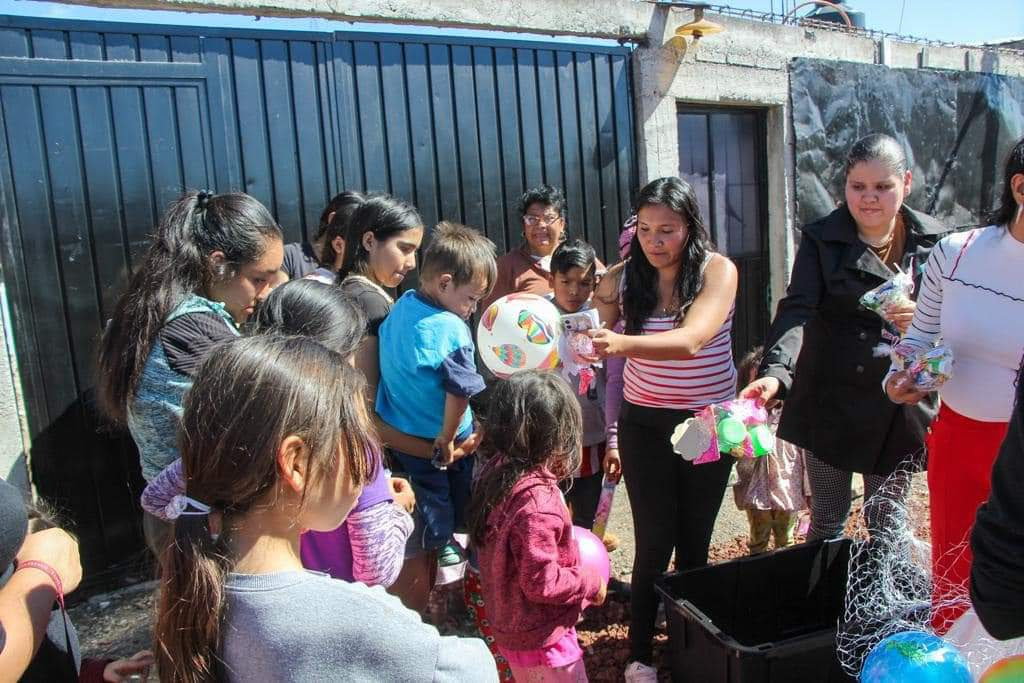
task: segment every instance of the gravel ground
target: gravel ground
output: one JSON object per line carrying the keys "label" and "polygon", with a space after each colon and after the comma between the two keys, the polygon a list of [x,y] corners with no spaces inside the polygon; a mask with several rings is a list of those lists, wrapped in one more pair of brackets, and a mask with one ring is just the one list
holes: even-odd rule
{"label": "gravel ground", "polygon": [[[71,616],[79,631],[84,655],[92,657],[124,657],[151,646],[150,632],[156,582],[149,581],[110,593],[94,596],[71,609]],[[587,611],[577,629],[585,652],[588,674],[592,681],[620,681],[628,653],[626,639],[629,619],[628,605],[610,598],[604,607]],[[719,562],[746,555],[746,516],[734,507],[731,490],[727,490],[716,526],[711,551],[711,562]],[[622,545],[612,555],[613,576],[629,582],[634,548],[631,519],[626,490],[619,488],[608,528],[619,536]],[[471,621],[461,606],[461,590],[439,592],[432,606],[442,631],[449,633],[472,633]],[[914,479],[911,507],[914,517],[919,520],[918,535],[927,539],[927,492],[923,474]],[[662,680],[669,680],[669,664],[665,655],[667,636],[661,633],[656,640],[655,657],[662,660],[660,668]],[[847,531],[858,534],[859,492]]]}

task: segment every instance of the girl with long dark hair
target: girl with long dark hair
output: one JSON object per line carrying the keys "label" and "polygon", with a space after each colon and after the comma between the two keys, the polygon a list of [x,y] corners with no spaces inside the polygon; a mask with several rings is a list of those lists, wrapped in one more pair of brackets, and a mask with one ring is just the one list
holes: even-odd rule
{"label": "girl with long dark hair", "polygon": [[[128,284],[100,341],[97,391],[101,407],[114,422],[127,425],[139,450],[143,477],[148,481],[178,457],[175,441],[183,397],[196,367],[215,346],[238,335],[238,326],[246,322],[282,265],[282,232],[265,207],[247,194],[213,194],[204,191],[187,193],[170,206],[158,225],[152,243]],[[143,519],[147,538],[156,553],[166,527],[148,515]]]}
{"label": "girl with long dark hair", "polygon": [[[636,200],[637,227],[626,263],[613,267],[599,285],[595,298],[605,329],[592,333],[598,357],[625,356],[623,402],[618,423],[618,444],[632,512],[636,545],[631,594],[630,659],[625,678],[631,681],[653,680],[656,675],[651,659],[657,604],[653,581],[664,571],[674,550],[678,570],[705,565],[711,536],[731,467],[731,459],[696,466],[673,453],[669,437],[677,425],[707,405],[733,398],[737,374],[732,359],[731,325],[738,277],[733,263],[713,250],[693,189],[679,178],[661,178],[646,185]],[[625,323],[624,334],[611,331],[622,317]]]}
{"label": "girl with long dark hair", "polygon": [[375,434],[363,401],[351,400],[362,392],[364,380],[342,357],[311,339],[267,334],[228,342],[201,365],[185,401],[180,441],[187,489],[178,501],[173,540],[163,554],[156,629],[159,675],[163,681],[304,681],[338,677],[348,680],[475,679],[494,680],[489,654],[482,641],[441,636],[382,590],[305,571],[300,560],[301,530],[330,531],[342,523],[380,463],[365,456],[377,451]]}

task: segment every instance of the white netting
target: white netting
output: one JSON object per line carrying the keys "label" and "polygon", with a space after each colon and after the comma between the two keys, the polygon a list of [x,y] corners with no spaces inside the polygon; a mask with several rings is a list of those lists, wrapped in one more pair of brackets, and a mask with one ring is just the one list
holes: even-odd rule
{"label": "white netting", "polygon": [[[985,631],[970,608],[969,587],[960,585],[944,585],[936,594],[943,596],[933,604],[933,587],[931,545],[928,539],[928,504],[920,493],[926,489],[923,475],[913,476],[922,470],[924,456],[923,452],[908,459],[865,504],[862,519],[871,519],[871,524],[860,523],[855,530],[849,565],[845,608],[837,632],[837,646],[839,661],[847,672],[858,678],[868,653],[883,639],[893,634],[913,630],[936,633],[961,650],[975,678],[989,666],[1003,657],[1024,652],[1024,638],[1006,642],[995,641]],[[968,549],[968,538],[940,559],[952,561]]]}

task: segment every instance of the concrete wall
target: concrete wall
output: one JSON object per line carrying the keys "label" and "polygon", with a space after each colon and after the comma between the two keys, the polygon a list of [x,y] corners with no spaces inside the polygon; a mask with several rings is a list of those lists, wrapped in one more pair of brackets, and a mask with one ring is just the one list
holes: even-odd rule
{"label": "concrete wall", "polygon": [[645,44],[637,49],[633,59],[641,180],[678,174],[679,156],[676,115],[679,102],[766,109],[767,116],[768,207],[772,302],[783,295],[795,250],[793,151],[792,129],[790,124],[788,62],[797,57],[868,63],[884,63],[894,68],[928,68],[981,71],[1024,77],[1024,54],[980,48],[951,48],[879,40],[830,30],[778,25],[707,14],[707,18],[723,25],[726,31],[684,45],[672,37],[677,26],[693,19],[690,11],[655,8]]}

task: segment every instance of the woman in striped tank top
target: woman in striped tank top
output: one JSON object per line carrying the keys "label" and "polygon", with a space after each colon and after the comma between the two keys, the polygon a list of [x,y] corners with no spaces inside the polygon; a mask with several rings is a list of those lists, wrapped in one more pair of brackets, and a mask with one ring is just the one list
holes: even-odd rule
{"label": "woman in striped tank top", "polygon": [[[600,357],[625,356],[624,399],[618,424],[619,447],[633,518],[636,547],[632,580],[630,643],[630,662],[626,670],[626,681],[656,680],[651,658],[657,603],[653,582],[665,569],[674,550],[679,570],[706,565],[711,534],[733,462],[727,458],[697,467],[674,454],[669,437],[677,425],[707,405],[734,397],[737,376],[732,357],[731,328],[737,285],[737,270],[729,259],[714,252],[692,187],[678,178],[660,178],[643,187],[637,200],[637,228],[627,261],[610,270],[594,296],[605,328],[593,333],[595,350]],[[626,322],[624,335],[611,331],[621,317]]]}

